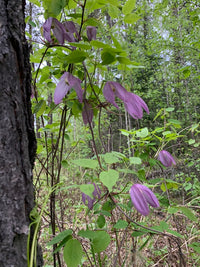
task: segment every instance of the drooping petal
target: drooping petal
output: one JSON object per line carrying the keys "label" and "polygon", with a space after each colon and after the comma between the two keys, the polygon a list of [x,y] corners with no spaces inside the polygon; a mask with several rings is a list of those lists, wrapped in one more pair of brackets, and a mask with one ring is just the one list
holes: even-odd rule
{"label": "drooping petal", "polygon": [[126,97],[126,99],[124,103],[127,111],[134,119],[141,119],[143,116],[143,108],[149,115],[149,110],[147,105],[146,104],[143,100],[142,98],[141,98],[137,95],[130,92],[127,92]]}
{"label": "drooping petal", "polygon": [[129,194],[130,192],[131,199],[133,204],[137,211],[141,213],[142,215],[147,216],[149,213],[149,208],[145,197],[142,191],[138,185],[140,184],[134,184],[131,188]]}
{"label": "drooping petal", "polygon": [[161,151],[160,152],[158,158],[162,164],[166,167],[171,167],[173,164],[176,165],[176,163],[173,157],[168,151],[163,150]]}
{"label": "drooping petal", "polygon": [[73,21],[65,21],[63,24],[66,30],[71,33],[76,33],[77,32],[76,27]]}
{"label": "drooping petal", "polygon": [[[92,198],[87,195],[83,193],[82,194],[82,201],[83,201],[85,205],[87,205],[90,210],[93,208],[94,203],[96,199],[100,199],[101,195],[101,192],[98,186],[99,185],[97,185],[94,183],[93,182],[94,188],[93,195],[94,197]],[[90,181],[89,184],[91,184]]]}
{"label": "drooping petal", "polygon": [[125,108],[130,115],[135,119],[141,119],[143,116],[143,111],[141,105],[137,102],[135,97],[136,95],[132,93],[128,92],[127,93],[127,98],[125,102],[124,101]]}
{"label": "drooping petal", "polygon": [[72,86],[75,90],[77,94],[79,102],[82,103],[83,99],[83,91],[81,85],[81,80],[73,76],[76,80],[75,79],[72,85]]}
{"label": "drooping petal", "polygon": [[69,82],[69,73],[67,72],[65,72],[61,77],[59,82],[56,87],[54,95],[54,100],[55,104],[59,104],[71,88],[71,86]]}
{"label": "drooping petal", "polygon": [[100,199],[101,195],[101,191],[99,187],[99,186],[94,183],[93,184],[95,189],[93,193],[94,197],[96,198],[97,196],[97,199]]}
{"label": "drooping petal", "polygon": [[53,18],[51,17],[47,19],[43,25],[43,35],[46,40],[50,43],[52,42],[51,35],[51,30],[52,22]]}
{"label": "drooping petal", "polygon": [[124,102],[125,101],[127,97],[127,93],[128,93],[127,91],[120,83],[116,82],[110,82],[111,87],[112,87],[114,92],[116,93],[114,94]]}
{"label": "drooping petal", "polygon": [[94,40],[96,40],[96,27],[92,26],[87,26],[86,31],[87,29],[87,36],[89,41]]}
{"label": "drooping petal", "polygon": [[91,123],[93,118],[93,112],[92,105],[86,101],[85,101],[82,113],[82,116],[84,124],[87,125],[87,123]]}
{"label": "drooping petal", "polygon": [[147,187],[143,185],[139,184],[138,183],[138,188],[142,191],[148,204],[155,208],[159,207],[159,202],[157,198],[153,192]]}
{"label": "drooping petal", "polygon": [[54,96],[54,100],[55,104],[59,104],[71,88],[74,88],[77,94],[79,101],[82,102],[83,98],[83,91],[81,87],[81,80],[75,77],[70,73],[68,72],[66,72],[61,76],[60,81],[57,86],[55,90]]}
{"label": "drooping petal", "polygon": [[135,99],[138,103],[138,105],[139,103],[141,107],[149,114],[149,110],[147,105],[142,98],[137,95],[135,95]]}
{"label": "drooping petal", "polygon": [[56,38],[60,44],[64,44],[65,37],[66,31],[64,25],[56,19],[54,17],[53,19],[53,32]]}
{"label": "drooping petal", "polygon": [[115,87],[113,85],[112,87],[112,82],[106,82],[105,87],[104,85],[103,93],[106,100],[117,108],[119,109],[119,108],[115,101],[115,90],[114,92]]}

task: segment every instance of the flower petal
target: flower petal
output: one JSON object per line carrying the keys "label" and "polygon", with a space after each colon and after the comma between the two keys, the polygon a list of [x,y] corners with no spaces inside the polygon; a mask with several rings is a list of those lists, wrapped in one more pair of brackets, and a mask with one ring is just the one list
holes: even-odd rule
{"label": "flower petal", "polygon": [[149,213],[149,208],[145,197],[140,188],[140,185],[138,184],[134,184],[131,188],[129,194],[130,192],[131,199],[133,204],[137,211],[141,213],[142,215],[147,216]]}
{"label": "flower petal", "polygon": [[141,105],[137,102],[136,97],[136,95],[130,92],[127,92],[127,98],[125,102],[124,101],[125,108],[130,115],[135,119],[141,119],[143,116],[143,111]]}
{"label": "flower petal", "polygon": [[56,38],[60,44],[64,44],[65,37],[66,31],[64,25],[56,19],[54,17],[53,19],[53,32]]}
{"label": "flower petal", "polygon": [[55,91],[54,96],[54,100],[55,104],[59,104],[71,88],[72,87],[70,83],[69,82],[69,74],[71,73],[65,72],[61,77],[59,83],[58,83],[56,88]]}
{"label": "flower petal", "polygon": [[87,123],[91,123],[93,118],[93,110],[91,104],[86,101],[85,101],[83,109],[82,114],[83,121],[86,126]]}
{"label": "flower petal", "polygon": [[173,164],[176,165],[176,163],[173,157],[168,151],[163,150],[161,151],[160,152],[158,158],[161,163],[166,167],[171,167]]}
{"label": "flower petal", "polygon": [[51,17],[47,19],[43,25],[43,35],[46,40],[50,43],[52,42],[51,35],[51,30],[52,22],[53,18]]}
{"label": "flower petal", "polygon": [[115,87],[113,86],[112,85],[113,82],[106,82],[105,87],[104,85],[103,93],[106,100],[117,108],[119,109],[119,108],[115,101],[115,93],[114,91]]}
{"label": "flower petal", "polygon": [[157,198],[153,192],[147,187],[143,185],[138,185],[138,186],[143,193],[148,204],[155,208],[160,206],[159,203],[158,199]]}
{"label": "flower petal", "polygon": [[92,26],[87,26],[86,31],[87,29],[87,36],[89,41],[94,40],[96,40],[96,27]]}

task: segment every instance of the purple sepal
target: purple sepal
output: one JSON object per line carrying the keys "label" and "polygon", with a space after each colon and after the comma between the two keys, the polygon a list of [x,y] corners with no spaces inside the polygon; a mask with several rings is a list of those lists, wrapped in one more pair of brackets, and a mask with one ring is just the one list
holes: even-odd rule
{"label": "purple sepal", "polygon": [[79,102],[82,102],[83,100],[83,91],[81,85],[81,80],[75,77],[70,73],[69,72],[65,72],[61,77],[59,82],[55,90],[54,96],[54,100],[55,104],[59,104],[72,87],[73,88],[74,88],[77,94]]}
{"label": "purple sepal", "polygon": [[[83,193],[82,194],[82,200],[85,205],[87,205],[90,210],[92,209],[95,201],[96,200],[101,198],[101,191],[99,187],[99,186],[94,183],[93,182],[94,188],[94,189],[93,193],[92,193],[94,197],[92,198],[87,195]],[[86,201],[87,199],[87,203]]]}
{"label": "purple sepal", "polygon": [[157,198],[151,190],[145,186],[140,184],[134,184],[131,188],[129,194],[130,192],[131,199],[133,204],[137,211],[141,213],[142,215],[147,216],[149,213],[149,205],[155,208],[159,207],[159,203]]}
{"label": "purple sepal", "polygon": [[166,167],[171,167],[172,165],[176,165],[176,163],[173,157],[168,151],[163,150],[161,151],[160,152],[158,158],[159,161]]}
{"label": "purple sepal", "polygon": [[92,26],[87,26],[86,30],[87,32],[87,36],[89,41],[96,40],[96,31],[97,33],[96,27]]}
{"label": "purple sepal", "polygon": [[89,102],[88,104],[88,101],[84,101],[84,108],[83,106],[82,116],[84,124],[87,125],[87,123],[91,123],[93,118],[93,111],[92,106]]}

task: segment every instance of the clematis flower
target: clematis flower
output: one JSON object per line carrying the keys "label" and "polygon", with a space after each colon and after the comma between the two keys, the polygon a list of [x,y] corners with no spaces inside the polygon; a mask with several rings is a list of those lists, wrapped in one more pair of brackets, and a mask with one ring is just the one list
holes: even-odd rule
{"label": "clematis flower", "polygon": [[142,215],[147,216],[149,213],[149,205],[155,208],[159,207],[159,203],[157,198],[151,190],[145,186],[140,184],[134,184],[131,188],[129,192],[131,197],[132,202],[137,211],[141,213]]}
{"label": "clematis flower", "polygon": [[82,113],[82,116],[84,124],[87,125],[87,123],[91,123],[93,118],[93,111],[92,106],[89,102],[88,104],[88,101],[85,101]]}
{"label": "clematis flower", "polygon": [[81,87],[81,80],[75,77],[70,73],[69,72],[65,72],[61,77],[59,82],[55,90],[54,96],[54,100],[55,104],[59,104],[65,96],[69,91],[72,88],[74,88],[77,94],[79,102],[82,102],[83,100],[83,91]]}
{"label": "clematis flower", "polygon": [[87,195],[83,193],[82,194],[82,200],[84,203],[85,204],[87,203],[88,208],[91,210],[93,207],[93,205],[96,199],[100,199],[101,195],[101,192],[99,186],[94,183],[93,182],[94,188],[94,189],[93,193],[92,193],[94,197],[92,198]]}
{"label": "clematis flower", "polygon": [[117,82],[113,82],[109,81],[105,84],[103,91],[104,96],[108,102],[109,102],[119,109],[119,108],[115,101],[115,97],[117,97],[121,99],[124,102],[125,108],[130,115],[135,119],[141,119],[143,116],[143,108],[149,115],[149,110],[147,105],[143,100],[142,98],[141,98],[137,95],[127,91],[126,90],[122,85]]}
{"label": "clematis flower", "polygon": [[86,30],[87,32],[87,36],[89,41],[94,40],[96,40],[96,27],[92,26],[87,26]]}
{"label": "clematis flower", "polygon": [[161,151],[160,152],[158,158],[159,161],[166,167],[171,167],[173,164],[176,165],[176,163],[173,157],[168,151],[163,150]]}
{"label": "clematis flower", "polygon": [[57,19],[51,17],[47,19],[43,25],[43,35],[46,40],[50,43],[52,43],[51,34],[51,28],[52,30],[54,35],[60,44],[63,44],[66,37],[67,32],[66,31],[64,25],[57,20]]}

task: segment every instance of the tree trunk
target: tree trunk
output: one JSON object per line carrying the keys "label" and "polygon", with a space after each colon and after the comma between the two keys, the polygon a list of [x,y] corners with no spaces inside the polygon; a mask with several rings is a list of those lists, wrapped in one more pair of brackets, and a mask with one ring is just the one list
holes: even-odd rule
{"label": "tree trunk", "polygon": [[[34,204],[34,194],[32,180],[32,171],[36,149],[36,141],[34,132],[33,121],[30,98],[31,92],[31,71],[29,61],[29,51],[24,32],[25,32],[24,11],[25,1],[21,0],[0,0],[0,267],[23,267],[27,266],[27,240],[30,221],[29,216]],[[42,266],[42,263],[38,263],[37,266]]]}

